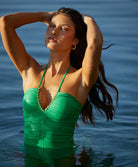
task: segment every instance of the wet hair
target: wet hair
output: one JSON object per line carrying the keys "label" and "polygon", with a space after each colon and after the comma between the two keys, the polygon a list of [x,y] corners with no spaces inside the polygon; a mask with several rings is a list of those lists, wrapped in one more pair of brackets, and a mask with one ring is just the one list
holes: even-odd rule
{"label": "wet hair", "polygon": [[[89,92],[89,94],[85,104],[82,109],[81,112],[82,119],[84,123],[87,122],[94,123],[93,108],[94,108],[101,113],[102,117],[105,113],[107,120],[112,120],[113,116],[115,112],[115,108],[113,105],[113,99],[110,93],[109,92],[108,88],[112,89],[115,93],[116,91],[116,105],[118,102],[118,92],[117,88],[106,79],[104,67],[102,61],[100,61],[99,68],[99,75],[97,80],[95,84],[94,84]],[[75,10],[70,8],[66,8],[62,7],[57,12],[57,14],[63,14],[71,18],[75,26],[75,37],[78,38],[79,42],[75,50],[72,50],[70,56],[71,65],[77,69],[81,68],[87,45],[86,37],[87,27],[83,20],[82,16],[79,12]]]}

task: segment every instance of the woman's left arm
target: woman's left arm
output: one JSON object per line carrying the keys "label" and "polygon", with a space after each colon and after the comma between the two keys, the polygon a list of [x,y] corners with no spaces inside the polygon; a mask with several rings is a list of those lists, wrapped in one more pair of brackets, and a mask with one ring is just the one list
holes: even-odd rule
{"label": "woman's left arm", "polygon": [[86,88],[90,89],[96,81],[99,73],[99,66],[101,55],[103,41],[103,37],[101,32],[99,28],[93,18],[85,15],[83,16],[84,20],[84,21],[87,26],[87,37],[86,35],[87,43],[87,47],[86,49],[84,58],[82,64],[82,84],[84,88]]}

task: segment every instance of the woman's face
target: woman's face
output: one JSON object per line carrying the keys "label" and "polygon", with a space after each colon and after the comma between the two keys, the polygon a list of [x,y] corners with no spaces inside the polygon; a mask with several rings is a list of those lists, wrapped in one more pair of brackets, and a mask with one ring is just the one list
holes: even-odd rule
{"label": "woman's face", "polygon": [[79,39],[75,38],[75,28],[74,24],[71,19],[70,17],[66,16],[63,14],[58,14],[52,18],[50,23],[47,29],[46,34],[45,40],[46,46],[50,49],[54,51],[71,51],[71,50],[73,46],[78,44],[78,40]]}

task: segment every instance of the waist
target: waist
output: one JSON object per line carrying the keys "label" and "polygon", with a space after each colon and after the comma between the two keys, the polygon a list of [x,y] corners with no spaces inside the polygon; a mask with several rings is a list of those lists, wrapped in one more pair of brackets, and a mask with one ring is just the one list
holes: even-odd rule
{"label": "waist", "polygon": [[69,147],[73,145],[73,141],[74,127],[75,129],[74,124],[70,123],[67,124],[67,120],[65,125],[65,122],[60,122],[56,123],[51,121],[45,120],[47,121],[41,120],[43,121],[36,121],[32,120],[34,121],[25,121],[24,124],[24,135],[25,143],[30,145],[42,147],[40,148],[49,148],[47,147],[54,148],[59,148],[69,146]]}
{"label": "waist", "polygon": [[39,137],[39,138],[34,136],[34,135],[32,136],[24,136],[24,140],[25,144],[36,147],[43,148],[50,148],[50,149],[54,148],[58,149],[68,147],[72,147],[74,143],[73,136],[56,136],[54,135],[50,136],[48,135],[44,137],[40,136]]}

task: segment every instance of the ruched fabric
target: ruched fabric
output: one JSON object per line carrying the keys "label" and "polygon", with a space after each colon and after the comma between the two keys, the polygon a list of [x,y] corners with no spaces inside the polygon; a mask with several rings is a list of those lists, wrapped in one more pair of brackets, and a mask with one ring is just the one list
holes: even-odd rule
{"label": "ruched fabric", "polygon": [[24,145],[25,153],[26,153],[34,157],[36,157],[42,159],[51,159],[69,155],[73,154],[74,148],[74,142],[73,137],[75,126],[79,116],[82,107],[81,103],[79,103],[75,97],[67,93],[61,92],[60,91],[61,86],[68,71],[70,67],[69,67],[64,76],[59,87],[58,91],[56,95],[48,107],[44,110],[41,107],[39,101],[39,89],[46,71],[46,69],[45,69],[38,88],[31,88],[26,91],[23,98],[23,102],[24,122]]}

